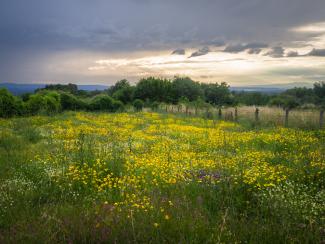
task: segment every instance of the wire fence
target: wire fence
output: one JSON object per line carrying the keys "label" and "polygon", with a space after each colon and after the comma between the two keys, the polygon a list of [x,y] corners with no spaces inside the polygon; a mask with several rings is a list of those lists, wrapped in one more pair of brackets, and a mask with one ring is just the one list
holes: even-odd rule
{"label": "wire fence", "polygon": [[258,106],[260,107],[251,106],[229,107],[224,107],[220,108],[216,107],[200,108],[196,108],[179,105],[163,105],[158,108],[159,112],[182,114],[186,116],[197,116],[212,119],[219,119],[231,121],[244,122],[261,125],[278,126],[282,126],[313,129],[324,128],[323,122],[321,119],[321,111],[316,109],[293,109],[286,112],[284,109],[276,107]]}

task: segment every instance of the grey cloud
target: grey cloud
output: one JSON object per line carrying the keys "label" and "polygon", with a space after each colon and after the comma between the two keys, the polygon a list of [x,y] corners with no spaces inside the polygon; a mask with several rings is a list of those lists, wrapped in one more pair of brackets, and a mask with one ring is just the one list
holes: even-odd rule
{"label": "grey cloud", "polygon": [[308,56],[324,57],[325,57],[325,49],[315,49],[314,47],[314,49],[310,51],[307,55]]}
{"label": "grey cloud", "polygon": [[284,57],[284,53],[285,51],[283,47],[277,46],[278,47],[273,47],[271,50],[264,54],[264,56],[269,56],[273,58],[279,58]]}
{"label": "grey cloud", "polygon": [[175,55],[185,55],[185,49],[184,49],[179,48],[175,50],[170,54]]}
{"label": "grey cloud", "polygon": [[204,47],[202,48],[197,51],[193,52],[189,58],[193,57],[202,56],[208,54],[210,51],[209,47]]}
{"label": "grey cloud", "polygon": [[286,57],[298,57],[299,55],[300,54],[296,51],[291,51],[287,53]]}
{"label": "grey cloud", "polygon": [[247,48],[254,48],[252,49],[257,48],[264,48],[268,47],[268,45],[263,43],[249,43],[244,46]]}
{"label": "grey cloud", "polygon": [[250,54],[258,54],[263,50],[260,48],[251,48],[247,50],[247,53]]}
{"label": "grey cloud", "polygon": [[244,45],[240,44],[236,45],[228,45],[224,50],[224,52],[235,53],[241,52],[245,50],[246,49]]}
{"label": "grey cloud", "polygon": [[204,45],[209,45],[217,47],[221,47],[225,45],[225,42],[221,40],[215,39],[217,40],[211,40],[204,42]]}
{"label": "grey cloud", "polygon": [[[135,50],[139,47],[157,49],[175,46],[182,43],[186,43],[191,47],[198,45],[209,45],[222,46],[226,42],[238,41],[243,43],[255,40],[267,43],[271,43],[275,41],[291,41],[287,29],[302,24],[324,20],[325,10],[325,2],[321,0],[314,0],[312,5],[304,0],[295,0],[296,8],[289,8],[291,0],[272,0],[266,1],[248,0],[244,2],[236,0],[197,1],[193,0],[157,0],[153,1],[143,0],[112,0],[108,1],[100,0],[89,1],[72,0],[68,1],[60,0],[53,2],[38,0],[23,1],[17,0],[0,1],[0,25],[1,35],[0,47],[6,42],[6,46],[24,45],[28,48],[33,48],[37,50],[41,47],[53,49],[57,48],[97,50]],[[127,15],[123,14],[126,9],[130,10]],[[183,16],[178,16],[181,11]],[[22,40],[18,44],[17,40]]]}
{"label": "grey cloud", "polygon": [[249,44],[244,44],[228,45],[224,50],[224,52],[235,53],[244,52],[242,51],[248,50],[248,53],[253,54],[257,54],[261,52],[262,48],[264,48],[268,47],[268,45],[263,43],[247,43]]}

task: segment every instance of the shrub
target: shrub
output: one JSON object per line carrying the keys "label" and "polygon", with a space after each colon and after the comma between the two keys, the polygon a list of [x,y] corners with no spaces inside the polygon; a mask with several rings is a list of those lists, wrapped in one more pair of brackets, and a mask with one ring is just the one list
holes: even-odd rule
{"label": "shrub", "polygon": [[13,116],[17,114],[17,106],[15,98],[8,90],[4,89],[0,89],[0,117],[9,117]]}
{"label": "shrub", "polygon": [[96,96],[91,102],[90,105],[90,109],[94,111],[104,110],[109,111],[114,111],[114,99],[107,95],[98,95],[100,96]]}
{"label": "shrub", "polygon": [[122,102],[118,100],[114,100],[113,103],[113,110],[114,112],[118,111],[122,112],[120,111],[124,111],[124,106],[123,102]]}
{"label": "shrub", "polygon": [[158,111],[157,110],[159,107],[159,102],[155,102],[157,101],[154,102],[150,104],[150,108],[154,111]]}
{"label": "shrub", "polygon": [[88,107],[86,103],[83,100],[79,99],[73,95],[71,94],[65,93],[61,93],[61,97],[60,102],[61,100],[61,106],[62,110],[74,110],[85,109]]}
{"label": "shrub", "polygon": [[30,96],[28,101],[27,102],[27,108],[29,113],[34,115],[35,114],[39,113],[44,111],[46,106],[46,102],[44,98],[41,94],[35,94]]}
{"label": "shrub", "polygon": [[121,101],[125,104],[132,102],[134,94],[134,88],[130,86],[118,90],[113,94],[113,98]]}
{"label": "shrub", "polygon": [[51,114],[59,112],[60,108],[60,102],[53,97],[51,96],[44,96],[45,104],[46,105],[45,110],[48,113],[46,114]]}
{"label": "shrub", "polygon": [[60,100],[60,96],[58,93],[54,92],[45,92],[43,93],[38,93],[30,96],[28,101],[27,102],[27,108],[29,113],[33,114],[42,113],[49,114],[53,114],[59,112],[61,108]]}
{"label": "shrub", "polygon": [[143,109],[144,103],[141,99],[135,99],[133,103],[133,105],[136,110],[137,111],[141,111]]}

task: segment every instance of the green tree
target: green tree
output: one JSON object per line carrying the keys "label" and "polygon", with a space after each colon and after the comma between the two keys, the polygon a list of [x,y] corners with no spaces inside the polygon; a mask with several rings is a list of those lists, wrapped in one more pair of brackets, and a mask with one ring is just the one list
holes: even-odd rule
{"label": "green tree", "polygon": [[62,84],[50,84],[45,86],[45,88],[37,89],[36,92],[47,90],[62,91],[67,92],[73,94],[77,94],[78,92],[78,86],[76,84],[72,84],[70,83],[66,85]]}
{"label": "green tree", "polygon": [[301,104],[315,103],[315,94],[313,89],[304,87],[297,87],[290,89],[286,90],[283,94],[295,97],[298,103]]}
{"label": "green tree", "polygon": [[191,79],[187,77],[175,77],[172,82],[171,90],[171,94],[174,103],[177,103],[181,97],[187,98],[189,101],[193,101],[199,98],[200,97],[204,97],[204,93],[202,87],[201,89],[200,83],[196,82]]}
{"label": "green tree", "polygon": [[131,86],[129,82],[125,79],[121,79],[123,80],[118,81],[112,86],[107,90],[109,95],[113,96],[114,93],[120,90],[130,88]]}
{"label": "green tree", "polygon": [[137,83],[134,94],[134,98],[139,99],[143,100],[141,101],[146,101],[147,99],[151,102],[157,101],[158,102],[170,102],[171,100],[171,84],[170,80],[151,77],[143,79],[142,79]]}
{"label": "green tree", "polygon": [[113,98],[122,102],[125,104],[131,103],[133,101],[134,93],[134,87],[129,86],[120,89],[114,92],[113,97]]}
{"label": "green tree", "polygon": [[234,100],[232,95],[229,89],[229,86],[224,82],[223,82],[219,85],[218,83],[212,84],[201,84],[202,87],[204,91],[205,99],[208,103],[213,104],[219,106],[225,105],[229,105],[233,104]]}

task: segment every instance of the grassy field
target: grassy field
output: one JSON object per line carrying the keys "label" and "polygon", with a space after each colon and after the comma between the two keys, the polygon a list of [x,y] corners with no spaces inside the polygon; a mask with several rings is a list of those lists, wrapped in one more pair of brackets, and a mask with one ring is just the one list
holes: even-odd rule
{"label": "grassy field", "polygon": [[[265,106],[238,106],[237,109],[237,113],[238,121],[243,124],[249,125],[254,127],[256,124],[255,113],[257,107],[259,111],[259,125],[264,127],[277,126],[284,126],[285,116],[285,112],[282,108]],[[292,128],[309,129],[319,129],[320,125],[319,123],[320,115],[320,111],[316,108],[312,109],[308,109],[297,108],[291,110],[289,114],[289,121],[288,126]],[[226,119],[235,118],[235,107],[227,107],[222,109],[222,119]],[[186,113],[185,106],[180,107],[175,105],[169,105],[167,110],[168,112],[184,114]],[[210,117],[217,119],[218,117],[218,108],[212,107],[209,109]],[[198,109],[197,116],[206,117],[207,114],[206,109]],[[195,116],[195,109],[191,108],[187,111],[193,116]],[[165,107],[162,107],[160,112],[166,112]]]}
{"label": "grassy field", "polygon": [[0,243],[160,243],[320,243],[325,241],[325,130],[307,130],[272,126],[252,128],[240,123],[217,121],[179,115],[143,112],[137,113],[105,114],[68,112],[51,117],[41,116],[0,120]]}

